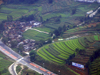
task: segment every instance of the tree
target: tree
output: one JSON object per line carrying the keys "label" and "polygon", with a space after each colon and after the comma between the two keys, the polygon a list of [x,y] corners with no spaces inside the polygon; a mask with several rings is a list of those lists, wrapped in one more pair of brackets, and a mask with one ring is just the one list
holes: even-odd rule
{"label": "tree", "polygon": [[52,43],[52,39],[50,38],[49,38],[47,43]]}
{"label": "tree", "polygon": [[18,46],[20,47],[18,48],[21,53],[23,53],[21,52],[25,49],[24,48],[22,44]]}
{"label": "tree", "polygon": [[29,55],[30,55],[30,61],[32,61],[32,63],[35,59],[36,53],[34,50],[32,50]]}
{"label": "tree", "polygon": [[12,15],[7,15],[7,21],[11,21],[9,22],[13,21],[13,19]]}
{"label": "tree", "polygon": [[0,30],[4,30],[4,25],[2,21],[0,24]]}
{"label": "tree", "polygon": [[7,37],[3,37],[2,41],[4,41],[2,42],[6,44],[8,42],[8,38]]}
{"label": "tree", "polygon": [[11,47],[14,48],[17,46],[18,42],[16,41],[11,41]]}
{"label": "tree", "polygon": [[64,33],[66,30],[66,25],[62,25],[64,26],[62,28]]}
{"label": "tree", "polygon": [[74,15],[75,14],[77,9],[75,7],[73,10],[72,8],[72,13],[70,14]]}
{"label": "tree", "polygon": [[36,54],[36,53],[33,49],[29,54],[30,56],[34,54],[35,56]]}
{"label": "tree", "polygon": [[53,0],[48,0],[48,3],[51,4],[53,3]]}

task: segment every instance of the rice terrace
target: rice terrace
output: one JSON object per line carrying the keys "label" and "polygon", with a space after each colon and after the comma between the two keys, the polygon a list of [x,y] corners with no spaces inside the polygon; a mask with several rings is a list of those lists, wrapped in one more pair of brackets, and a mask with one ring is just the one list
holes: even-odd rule
{"label": "rice terrace", "polygon": [[[12,63],[12,62],[16,63],[15,62],[19,63],[20,62],[17,67],[17,73],[20,72],[20,75],[100,75],[100,70],[99,66],[100,62],[100,0],[0,0],[0,43],[1,48],[0,57],[0,75],[10,75],[7,70]],[[10,55],[4,55],[4,50],[10,54],[15,55],[18,60],[16,59],[15,61],[8,57]],[[5,48],[4,49],[3,45],[6,45],[9,49]],[[12,51],[11,52],[11,54],[10,52],[10,47]],[[14,50],[15,54],[12,54]]]}

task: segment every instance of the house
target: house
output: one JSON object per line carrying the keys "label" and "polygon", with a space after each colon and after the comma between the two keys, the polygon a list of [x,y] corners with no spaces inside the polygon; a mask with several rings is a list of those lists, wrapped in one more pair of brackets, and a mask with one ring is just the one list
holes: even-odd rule
{"label": "house", "polygon": [[94,12],[92,11],[94,10],[91,10],[86,13],[88,15]]}
{"label": "house", "polygon": [[83,2],[87,2],[91,3],[96,2],[100,3],[100,0],[74,0],[76,1]]}

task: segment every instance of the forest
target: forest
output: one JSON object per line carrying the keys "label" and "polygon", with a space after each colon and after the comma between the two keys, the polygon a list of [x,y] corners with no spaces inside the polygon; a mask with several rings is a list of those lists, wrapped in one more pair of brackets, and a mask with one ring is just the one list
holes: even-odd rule
{"label": "forest", "polygon": [[[4,3],[11,4],[11,3],[16,4],[23,4],[21,3],[28,4],[35,4],[33,3],[40,1],[38,0],[3,0]],[[53,3],[53,0],[48,0],[48,3],[51,3],[49,4]]]}

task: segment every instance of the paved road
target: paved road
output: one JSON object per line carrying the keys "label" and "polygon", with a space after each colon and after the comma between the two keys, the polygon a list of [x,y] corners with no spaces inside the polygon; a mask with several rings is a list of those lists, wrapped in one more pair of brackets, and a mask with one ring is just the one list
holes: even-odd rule
{"label": "paved road", "polygon": [[28,67],[37,72],[41,74],[48,75],[57,75],[52,72],[36,64],[29,61],[25,58],[20,55],[12,50],[12,49],[8,47],[3,43],[0,41],[0,51],[2,52],[17,62]]}
{"label": "paved road", "polygon": [[17,75],[16,70],[16,62],[12,64],[11,64],[9,68],[9,70],[10,74],[15,75]]}

